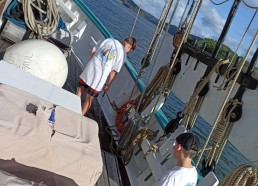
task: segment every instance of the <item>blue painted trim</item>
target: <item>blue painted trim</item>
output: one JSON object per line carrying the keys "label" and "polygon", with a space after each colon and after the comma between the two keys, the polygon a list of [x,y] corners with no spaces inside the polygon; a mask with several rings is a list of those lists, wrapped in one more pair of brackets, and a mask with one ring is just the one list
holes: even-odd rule
{"label": "blue painted trim", "polygon": [[164,129],[168,122],[168,118],[167,118],[164,113],[161,109],[155,112],[155,116],[159,123],[162,129],[164,130]]}
{"label": "blue painted trim", "polygon": [[[73,0],[90,19],[97,27],[104,36],[106,38],[113,38],[113,36],[111,34],[101,22],[94,14],[84,3],[82,0]],[[142,80],[138,79],[137,78],[138,75],[135,69],[132,65],[128,60],[126,60],[125,65],[128,71],[137,85],[141,92],[142,91],[143,91],[145,86],[144,82]],[[167,117],[165,115],[162,110],[160,110],[155,112],[155,116],[163,130],[168,122],[168,121]]]}

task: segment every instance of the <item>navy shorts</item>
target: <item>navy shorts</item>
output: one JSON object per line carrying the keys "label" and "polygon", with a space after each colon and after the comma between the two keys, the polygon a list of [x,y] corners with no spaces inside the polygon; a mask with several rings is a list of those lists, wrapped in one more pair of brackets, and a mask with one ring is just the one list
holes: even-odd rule
{"label": "navy shorts", "polygon": [[91,96],[94,97],[98,97],[98,95],[100,91],[98,91],[90,87],[81,79],[80,78],[78,85],[80,87],[82,87],[86,89],[86,93]]}

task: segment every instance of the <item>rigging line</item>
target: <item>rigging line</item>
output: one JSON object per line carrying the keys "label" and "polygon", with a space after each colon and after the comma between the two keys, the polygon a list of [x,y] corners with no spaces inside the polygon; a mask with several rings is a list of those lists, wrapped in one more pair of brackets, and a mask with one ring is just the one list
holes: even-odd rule
{"label": "rigging line", "polygon": [[164,35],[161,41],[160,46],[156,55],[156,57],[154,61],[154,63],[155,63],[159,55],[160,51],[165,39],[170,27],[174,16],[180,1],[181,0],[177,0],[176,4],[175,5],[174,9],[172,13],[169,21]]}
{"label": "rigging line", "polygon": [[258,7],[251,6],[246,3],[245,0],[242,0],[245,5],[250,8],[254,9],[258,9]]}
{"label": "rigging line", "polygon": [[220,3],[216,3],[212,0],[209,1],[215,5],[220,5],[225,3],[229,1],[230,0],[226,0]]}
{"label": "rigging line", "polygon": [[197,12],[198,13],[202,3],[202,0],[201,1],[199,5],[198,4],[198,9],[196,14],[195,15],[193,20],[191,24],[189,23],[191,26],[189,30],[189,33],[187,34],[189,34],[192,28],[194,22],[197,16]]}
{"label": "rigging line", "polygon": [[254,14],[247,27],[238,45],[235,51],[234,50],[234,55],[233,55],[231,63],[232,63],[237,51],[238,51],[239,48],[242,43],[242,42],[244,38],[252,23],[256,15],[257,11],[257,8]]}
{"label": "rigging line", "polygon": [[189,9],[186,17],[183,23],[182,22],[182,26],[183,28],[186,24],[187,26],[187,23],[188,19],[191,14],[195,1],[196,0],[193,0],[191,5]]}
{"label": "rigging line", "polygon": [[136,17],[131,31],[130,36],[131,37],[133,33],[136,23],[138,19],[139,14],[141,10],[142,5],[144,1],[145,0],[141,0],[141,3],[140,3]]}
{"label": "rigging line", "polygon": [[[199,5],[201,1],[202,0],[197,0],[197,2],[192,15],[190,19],[189,24],[186,28],[186,32],[183,33],[182,38],[180,42],[177,50],[173,60],[169,69],[168,75],[169,74],[170,74],[172,70],[176,63],[177,57],[182,46],[184,41],[188,34],[187,34],[191,24],[190,24],[194,19],[196,13],[197,15],[197,12]],[[150,115],[149,119],[146,124],[146,128],[148,128],[150,123],[150,121],[154,114],[155,110],[157,107],[158,102],[160,99],[161,95],[165,88],[165,86],[162,89],[162,90],[159,94],[158,98],[154,106]],[[169,79],[169,76],[166,76],[166,78],[164,82],[164,84],[166,84]]]}
{"label": "rigging line", "polygon": [[[155,40],[156,36],[155,36],[157,33],[161,23],[161,20],[165,11],[168,1],[169,0],[165,0],[167,1],[165,3],[159,19],[159,21],[154,32],[150,43],[147,51],[144,58],[143,65],[142,63],[141,68],[137,76],[137,79],[136,79],[132,90],[130,95],[129,100],[131,100],[133,94],[136,87],[136,85],[138,81],[141,77],[141,74],[143,70],[145,64],[147,60],[147,55],[150,53],[151,49],[153,46],[152,46]],[[152,59],[152,56],[151,57]]]}
{"label": "rigging line", "polygon": [[[257,11],[258,10],[256,10],[246,29],[236,49],[234,52],[234,56],[233,54],[232,59],[226,70],[225,75],[227,71],[232,69],[235,64],[233,62],[239,48],[242,43],[243,39],[244,39],[246,34],[250,27],[252,22],[256,15]],[[223,86],[224,82],[228,82],[224,80],[227,79],[227,78],[226,74],[221,85],[219,87],[218,85],[218,90]],[[224,85],[226,86],[225,89],[227,86],[227,84]],[[228,79],[229,81],[229,78]]]}
{"label": "rigging line", "polygon": [[180,20],[179,25],[177,30],[181,30],[182,22],[186,12],[188,5],[189,7],[190,1],[191,0],[188,0],[187,4],[186,5]]}
{"label": "rigging line", "polygon": [[[163,22],[162,26],[160,30],[160,33],[159,34],[162,32],[165,25],[166,20],[172,6],[174,0],[171,0],[168,6],[167,11],[163,20]],[[143,99],[144,95],[145,91],[146,93],[146,87],[148,86],[146,86],[141,94],[141,96],[136,108],[136,113],[137,113],[140,107],[140,105]],[[151,75],[154,69],[154,66],[156,65],[153,65],[151,72],[148,78],[147,83],[147,85],[150,80]],[[155,50],[157,46],[157,45],[156,43]]]}
{"label": "rigging line", "polygon": [[[202,149],[206,149],[206,148],[211,137],[213,132],[215,129],[217,125],[221,115],[222,115],[222,111],[223,111],[226,105],[230,95],[233,90],[233,89],[235,86],[238,78],[241,72],[248,57],[254,44],[256,40],[258,35],[258,31],[257,31],[249,48],[241,64],[239,69],[238,70],[236,76],[234,78],[232,85],[225,98],[221,108],[217,116],[212,128],[211,129],[206,141]],[[197,168],[199,164],[202,157],[204,153],[204,150],[202,150],[200,155],[197,161],[196,166]]]}

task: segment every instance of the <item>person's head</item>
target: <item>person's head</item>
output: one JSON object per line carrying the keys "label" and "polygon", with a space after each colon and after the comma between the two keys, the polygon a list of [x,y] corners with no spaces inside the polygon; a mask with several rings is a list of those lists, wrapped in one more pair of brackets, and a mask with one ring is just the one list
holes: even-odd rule
{"label": "person's head", "polygon": [[131,37],[128,37],[124,39],[122,43],[125,48],[126,53],[133,51],[134,51],[135,47],[136,49],[137,42],[135,38]]}
{"label": "person's head", "polygon": [[199,146],[199,140],[197,136],[193,133],[189,132],[185,132],[176,137],[176,141],[173,150],[174,157],[178,160],[183,159],[192,159],[197,154]]}

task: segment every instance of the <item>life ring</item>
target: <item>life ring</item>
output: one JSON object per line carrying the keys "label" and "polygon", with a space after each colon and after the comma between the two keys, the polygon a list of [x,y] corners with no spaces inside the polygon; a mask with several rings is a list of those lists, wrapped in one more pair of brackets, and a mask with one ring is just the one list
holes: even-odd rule
{"label": "life ring", "polygon": [[116,127],[119,133],[122,133],[124,131],[126,126],[125,127],[123,119],[125,115],[126,110],[127,112],[129,108],[130,109],[136,105],[136,100],[130,100],[125,103],[118,109],[116,117]]}

